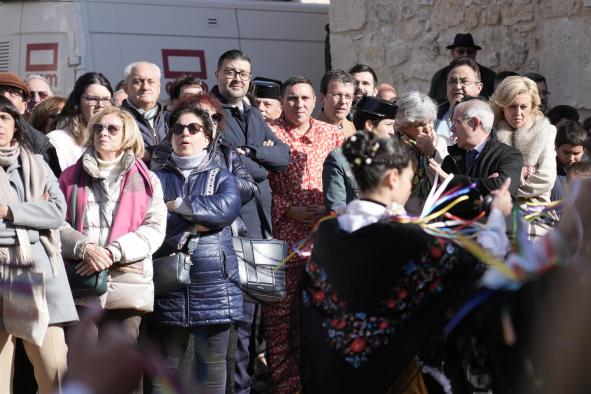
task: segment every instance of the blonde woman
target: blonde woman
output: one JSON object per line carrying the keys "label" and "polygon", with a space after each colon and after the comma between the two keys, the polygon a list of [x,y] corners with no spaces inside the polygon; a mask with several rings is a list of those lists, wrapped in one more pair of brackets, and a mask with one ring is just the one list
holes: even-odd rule
{"label": "blonde woman", "polygon": [[57,152],[61,171],[74,164],[81,156],[85,145],[88,139],[87,125],[91,117],[104,108],[112,105],[112,88],[106,77],[102,73],[90,72],[79,77],[56,122],[57,129],[50,132],[47,135]]}
{"label": "blonde woman", "polygon": [[[495,119],[494,131],[498,140],[519,150],[523,157],[523,164],[517,196],[520,203],[524,204],[528,202],[549,202],[551,191],[554,185],[557,174],[555,145],[556,129],[543,114],[539,109],[540,99],[536,83],[527,77],[513,76],[505,79],[496,89],[490,100]],[[531,239],[549,232],[549,224],[530,224],[528,229]]]}
{"label": "blonde woman", "polygon": [[166,213],[161,186],[157,176],[147,169],[141,158],[144,152],[144,146],[137,124],[131,115],[118,107],[109,107],[94,115],[87,124],[90,134],[87,149],[76,163],[63,172],[60,178],[60,186],[66,198],[67,208],[66,221],[69,225],[61,229],[62,251],[64,258],[73,261],[66,264],[76,264],[76,272],[84,277],[109,268],[107,293],[99,297],[75,298],[79,310],[93,306],[98,306],[105,310],[105,319],[121,321],[127,333],[133,339],[137,338],[142,315],[153,310],[154,298],[152,255],[163,241],[166,227]]}
{"label": "blonde woman", "polygon": [[548,202],[550,198],[550,193],[556,178],[556,154],[554,144],[557,129],[544,117],[543,113],[539,111],[540,99],[536,83],[528,78],[517,76],[507,78],[498,86],[490,100],[495,117],[494,130],[498,139],[502,142],[518,149],[523,155],[524,166],[522,170],[520,184],[517,194],[518,198],[523,201],[530,201],[534,200]]}

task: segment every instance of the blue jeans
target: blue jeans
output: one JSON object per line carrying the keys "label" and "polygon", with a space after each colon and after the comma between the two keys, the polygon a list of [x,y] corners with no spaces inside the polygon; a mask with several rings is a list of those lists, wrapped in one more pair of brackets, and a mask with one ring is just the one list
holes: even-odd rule
{"label": "blue jeans", "polygon": [[[218,325],[198,326],[185,328],[181,327],[165,327],[161,326],[149,328],[151,338],[160,345],[167,365],[173,372],[177,373],[183,360],[190,336],[194,339],[196,372],[192,380],[196,380],[196,391],[191,387],[184,387],[190,392],[213,394],[224,394],[226,385],[226,355],[228,346],[230,323]],[[152,394],[161,393],[163,388],[153,382],[152,387]]]}

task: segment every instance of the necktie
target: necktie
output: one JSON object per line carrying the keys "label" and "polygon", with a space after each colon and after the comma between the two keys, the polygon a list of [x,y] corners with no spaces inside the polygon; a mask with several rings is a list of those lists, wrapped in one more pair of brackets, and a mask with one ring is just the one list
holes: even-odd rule
{"label": "necktie", "polygon": [[469,150],[466,155],[466,170],[468,171],[472,166],[476,160],[476,159],[478,155],[478,151],[475,149],[471,149],[473,150]]}

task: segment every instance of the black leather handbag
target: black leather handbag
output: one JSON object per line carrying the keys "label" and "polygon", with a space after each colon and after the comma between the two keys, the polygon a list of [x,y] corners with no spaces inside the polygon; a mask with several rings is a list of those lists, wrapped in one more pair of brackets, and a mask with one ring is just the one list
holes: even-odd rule
{"label": "black leather handbag", "polygon": [[190,267],[192,264],[190,254],[181,252],[177,252],[170,255],[153,259],[153,278],[155,293],[157,295],[163,294],[172,291],[177,290],[191,283],[190,276]]}
{"label": "black leather handbag", "polygon": [[76,271],[77,261],[65,261],[65,267],[70,287],[74,298],[92,296],[100,296],[107,292],[108,286],[107,282],[108,274],[108,270],[101,271],[88,276],[81,276]]}
{"label": "black leather handbag", "polygon": [[[286,293],[284,261],[288,253],[288,244],[284,241],[272,239],[271,228],[264,213],[258,190],[255,190],[254,197],[256,202],[258,214],[261,221],[265,239],[251,239],[237,236],[233,236],[233,244],[238,260],[240,284],[246,301],[260,303],[276,302],[282,300]],[[234,228],[232,233],[237,234]]]}

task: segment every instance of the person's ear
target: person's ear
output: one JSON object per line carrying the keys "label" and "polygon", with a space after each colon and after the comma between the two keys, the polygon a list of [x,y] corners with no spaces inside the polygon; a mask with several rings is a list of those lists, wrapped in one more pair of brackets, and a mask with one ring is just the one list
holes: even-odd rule
{"label": "person's ear", "polygon": [[364,126],[365,130],[369,131],[373,131],[374,127],[374,125],[372,121],[368,119],[367,119],[364,124]]}
{"label": "person's ear", "polygon": [[397,169],[393,168],[395,169],[389,169],[385,175],[384,180],[389,189],[393,191],[397,189],[398,187],[399,182],[400,178],[400,173]]}
{"label": "person's ear", "polygon": [[474,129],[477,129],[479,125],[481,125],[482,124],[479,118],[477,117],[472,117],[470,120],[472,123],[471,127]]}

